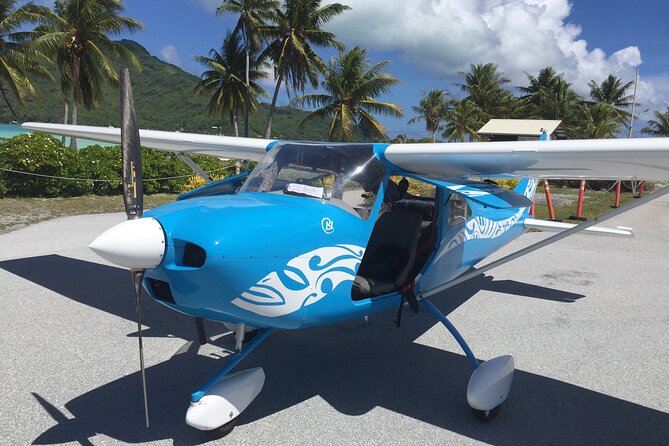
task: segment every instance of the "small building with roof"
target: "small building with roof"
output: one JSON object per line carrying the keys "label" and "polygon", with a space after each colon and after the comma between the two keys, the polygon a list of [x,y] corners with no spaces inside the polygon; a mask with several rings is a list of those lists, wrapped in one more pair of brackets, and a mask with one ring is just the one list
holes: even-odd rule
{"label": "small building with roof", "polygon": [[477,132],[479,136],[487,137],[489,141],[515,141],[538,140],[544,131],[548,134],[551,140],[556,139],[567,139],[564,131],[561,125],[562,120],[544,120],[522,119],[491,119]]}

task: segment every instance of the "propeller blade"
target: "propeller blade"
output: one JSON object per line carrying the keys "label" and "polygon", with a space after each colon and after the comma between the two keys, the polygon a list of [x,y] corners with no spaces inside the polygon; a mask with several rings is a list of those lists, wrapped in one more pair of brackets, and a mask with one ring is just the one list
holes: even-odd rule
{"label": "propeller blade", "polygon": [[140,301],[142,283],[144,275],[144,270],[135,270],[130,272],[132,273],[134,290],[135,294],[136,310],[138,329],[139,354],[140,360],[140,366],[142,385],[145,414],[145,422],[147,429],[149,426],[149,419],[148,404],[146,380],[144,362],[143,347],[141,318]]}
{"label": "propeller blade", "polygon": [[[128,220],[138,219],[142,217],[143,209],[143,189],[141,147],[139,132],[136,118],[129,72],[128,68],[123,68],[120,77],[121,125],[121,136],[124,202]],[[138,332],[139,354],[146,427],[149,428],[149,417],[147,391],[144,361],[140,301],[142,283],[145,269],[131,269],[135,297]]]}
{"label": "propeller blade", "polygon": [[128,68],[122,68],[120,79],[121,111],[121,140],[123,167],[123,183],[125,208],[128,219],[141,218],[143,211],[143,188],[141,146],[138,126],[136,118],[129,72]]}

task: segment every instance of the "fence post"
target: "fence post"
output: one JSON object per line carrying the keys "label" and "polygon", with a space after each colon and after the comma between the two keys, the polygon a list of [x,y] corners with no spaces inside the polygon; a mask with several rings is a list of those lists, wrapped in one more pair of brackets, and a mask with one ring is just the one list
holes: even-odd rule
{"label": "fence post", "polygon": [[554,221],[555,219],[555,213],[551,197],[550,188],[547,180],[545,178],[544,181],[544,186],[547,204],[548,206],[549,215],[549,219]]}
{"label": "fence post", "polygon": [[585,187],[586,183],[585,179],[580,181],[579,194],[576,215],[574,216],[570,216],[569,219],[574,220],[587,221],[587,218],[582,217],[582,213],[584,197]]}

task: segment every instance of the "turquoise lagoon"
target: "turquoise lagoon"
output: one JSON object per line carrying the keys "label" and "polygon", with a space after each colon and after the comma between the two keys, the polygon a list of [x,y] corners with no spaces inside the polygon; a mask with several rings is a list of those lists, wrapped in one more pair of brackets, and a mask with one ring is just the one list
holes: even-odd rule
{"label": "turquoise lagoon", "polygon": [[[17,135],[31,132],[16,124],[0,124],[0,138],[10,138]],[[107,143],[77,138],[77,144],[79,148],[82,148],[92,145],[111,146],[116,145],[114,144]],[[66,138],[66,145],[69,145],[69,138]],[[60,138],[60,135],[54,135],[55,137]]]}

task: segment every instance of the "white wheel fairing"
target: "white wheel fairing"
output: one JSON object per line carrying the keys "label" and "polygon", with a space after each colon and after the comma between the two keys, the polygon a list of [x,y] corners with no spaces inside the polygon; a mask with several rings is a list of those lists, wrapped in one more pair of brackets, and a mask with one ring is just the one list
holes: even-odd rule
{"label": "white wheel fairing", "polygon": [[192,403],[187,411],[186,418],[187,424],[198,429],[206,431],[216,429],[233,420],[242,413],[257,396],[264,386],[265,376],[262,367],[245,370],[226,376],[209,390],[198,402]]}
{"label": "white wheel fairing", "polygon": [[495,358],[487,361],[480,365],[472,374],[470,378],[467,390],[467,399],[470,406],[474,409],[484,411],[488,411],[493,409],[503,403],[508,396],[513,378],[514,370],[514,361],[512,356],[508,355]]}

